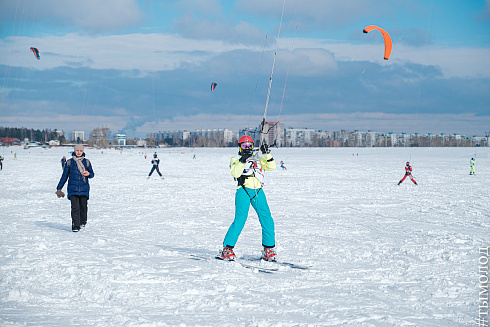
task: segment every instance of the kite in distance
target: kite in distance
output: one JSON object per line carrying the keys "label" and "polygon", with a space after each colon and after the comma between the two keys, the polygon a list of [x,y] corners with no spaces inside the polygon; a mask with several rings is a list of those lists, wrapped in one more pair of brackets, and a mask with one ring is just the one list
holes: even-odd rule
{"label": "kite in distance", "polygon": [[373,30],[376,29],[381,32],[382,35],[384,40],[385,46],[384,60],[388,60],[389,59],[392,49],[392,41],[390,35],[383,29],[377,26],[373,25],[368,25],[363,31],[364,33],[368,33]]}
{"label": "kite in distance", "polygon": [[216,87],[217,85],[218,84],[213,82],[211,85],[211,91],[215,91],[214,90]]}
{"label": "kite in distance", "polygon": [[34,54],[37,59],[40,60],[40,57],[39,52],[37,48],[31,47],[30,49]]}

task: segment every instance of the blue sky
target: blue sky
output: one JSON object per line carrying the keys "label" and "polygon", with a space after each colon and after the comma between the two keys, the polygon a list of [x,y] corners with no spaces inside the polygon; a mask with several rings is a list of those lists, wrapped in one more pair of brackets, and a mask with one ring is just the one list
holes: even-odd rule
{"label": "blue sky", "polygon": [[[457,133],[467,135],[484,135],[490,128],[490,0],[422,0],[418,1],[378,0],[285,0],[183,0],[179,1],[121,0],[0,0],[0,126],[84,130],[88,133],[96,127],[107,126],[114,132],[123,132],[131,136],[145,137],[147,133],[165,130],[215,128],[239,129],[258,125],[264,112],[275,49],[277,49],[267,120],[281,122],[287,127],[333,130],[371,130],[400,133]],[[379,25],[391,34],[394,49],[389,60],[383,60],[383,39],[377,31],[361,33],[366,25]],[[41,59],[36,60],[29,47],[39,48]],[[278,30],[284,3],[284,12],[279,39]],[[219,84],[214,91],[209,90],[212,82]]]}

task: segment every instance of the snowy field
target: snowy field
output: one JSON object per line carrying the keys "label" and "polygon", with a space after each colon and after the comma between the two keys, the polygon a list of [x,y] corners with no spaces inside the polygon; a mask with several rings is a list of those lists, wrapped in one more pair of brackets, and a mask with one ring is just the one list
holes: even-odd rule
{"label": "snowy field", "polygon": [[[254,262],[265,267],[276,267],[280,270],[269,274],[246,268],[237,263],[214,260],[191,260],[190,255],[213,256],[221,247],[224,236],[233,219],[235,183],[229,172],[229,161],[237,149],[157,149],[165,181],[154,175],[148,180],[152,150],[147,148],[148,158],[144,158],[142,150],[85,150],[95,172],[91,187],[87,228],[79,233],[71,233],[70,201],[56,198],[55,189],[61,175],[60,160],[70,149],[28,149],[0,147],[0,153],[5,159],[0,179],[0,326],[392,326],[474,326],[478,311],[478,248],[490,245],[490,148],[314,148],[272,149],[276,161],[285,160],[287,170],[278,169],[267,174],[265,191],[276,225],[277,252],[282,260],[310,266],[309,270],[292,269],[271,263]],[[259,256],[261,250],[260,225],[252,209],[248,221],[235,249],[237,256],[243,259]],[[411,161],[418,187],[407,180],[398,187],[406,161]],[[476,176],[469,176],[469,159],[476,156]]]}

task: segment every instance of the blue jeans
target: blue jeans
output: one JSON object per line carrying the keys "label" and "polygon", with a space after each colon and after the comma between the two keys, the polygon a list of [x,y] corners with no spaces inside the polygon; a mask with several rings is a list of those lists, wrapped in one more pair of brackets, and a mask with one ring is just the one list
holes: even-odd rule
{"label": "blue jeans", "polygon": [[233,222],[229,228],[224,240],[223,245],[226,246],[234,247],[243,228],[248,217],[249,208],[251,203],[258,216],[262,229],[262,245],[268,247],[273,247],[275,243],[274,223],[263,189],[252,189],[241,187],[236,190],[235,199],[235,217]]}

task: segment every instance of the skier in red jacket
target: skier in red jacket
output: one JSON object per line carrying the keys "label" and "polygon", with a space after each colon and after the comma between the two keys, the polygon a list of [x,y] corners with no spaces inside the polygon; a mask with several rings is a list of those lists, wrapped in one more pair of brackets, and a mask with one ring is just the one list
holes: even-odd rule
{"label": "skier in red jacket", "polygon": [[399,186],[408,176],[410,178],[412,182],[416,185],[418,185],[411,173],[412,173],[412,167],[411,167],[409,162],[407,162],[405,168],[405,175],[398,183]]}

